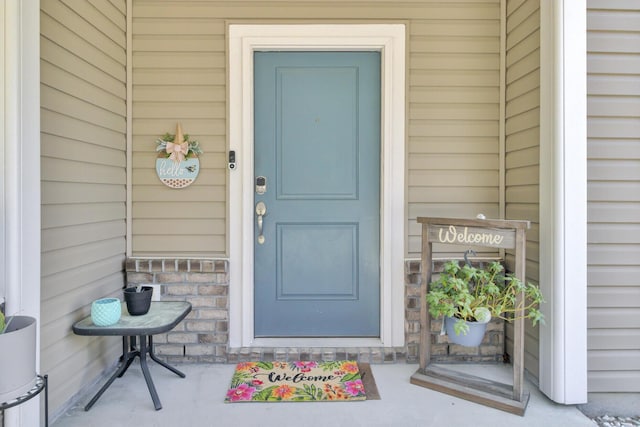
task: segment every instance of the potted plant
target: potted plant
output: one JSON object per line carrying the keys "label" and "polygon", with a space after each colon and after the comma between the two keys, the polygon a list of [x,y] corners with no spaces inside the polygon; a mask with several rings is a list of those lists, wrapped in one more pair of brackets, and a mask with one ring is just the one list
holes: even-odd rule
{"label": "potted plant", "polygon": [[[458,261],[447,261],[438,279],[431,283],[426,298],[431,315],[435,318],[444,316],[445,327],[450,340],[455,343],[470,346],[480,345],[488,322],[494,317],[510,321],[520,318],[530,318],[534,326],[544,320],[543,315],[538,309],[540,303],[544,302],[543,297],[538,287],[528,283],[524,283],[513,275],[505,275],[503,266],[498,262],[488,263],[486,267],[475,267],[467,263],[461,266]],[[517,296],[520,292],[524,292],[524,300],[518,305],[516,304]]]}
{"label": "potted plant", "polygon": [[36,319],[32,317],[19,315],[7,316],[0,309],[0,379],[0,402],[5,402],[22,394],[32,388],[36,380],[35,358],[36,336]]}

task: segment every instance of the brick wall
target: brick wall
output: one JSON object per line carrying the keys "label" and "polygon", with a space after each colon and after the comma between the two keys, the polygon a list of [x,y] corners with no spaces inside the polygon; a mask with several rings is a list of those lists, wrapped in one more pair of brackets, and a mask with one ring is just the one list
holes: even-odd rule
{"label": "brick wall", "polygon": [[[352,347],[328,348],[229,348],[229,297],[228,261],[211,259],[132,259],[127,260],[127,282],[129,286],[140,284],[160,284],[162,301],[189,301],[192,305],[192,311],[187,318],[169,333],[154,336],[155,351],[160,356],[171,363],[230,363],[253,360],[330,360],[351,359],[371,363],[417,363],[419,357],[421,290],[421,265],[419,260],[408,260],[405,264],[405,346],[400,348]],[[432,324],[432,360],[444,362],[462,361],[489,362],[502,361],[504,349],[504,325],[502,321],[492,321],[489,325],[483,343],[478,347],[471,348],[448,344],[447,335],[440,336],[440,322],[436,319]],[[441,268],[442,264],[437,262],[435,269]]]}
{"label": "brick wall", "polygon": [[228,261],[222,260],[148,259],[128,259],[126,267],[128,285],[147,284],[160,284],[162,301],[189,301],[192,305],[192,312],[170,332],[154,336],[155,353],[170,362],[226,363],[227,359],[229,317],[228,284]]}

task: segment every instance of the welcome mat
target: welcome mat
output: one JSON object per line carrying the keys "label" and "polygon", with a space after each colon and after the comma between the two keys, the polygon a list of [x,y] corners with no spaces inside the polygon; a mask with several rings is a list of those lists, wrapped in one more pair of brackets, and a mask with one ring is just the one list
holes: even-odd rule
{"label": "welcome mat", "polygon": [[268,402],[291,401],[359,401],[369,399],[379,399],[377,388],[368,364],[358,364],[355,360],[322,362],[308,361],[282,362],[243,362],[238,364],[232,378],[230,387],[226,395],[225,402]]}

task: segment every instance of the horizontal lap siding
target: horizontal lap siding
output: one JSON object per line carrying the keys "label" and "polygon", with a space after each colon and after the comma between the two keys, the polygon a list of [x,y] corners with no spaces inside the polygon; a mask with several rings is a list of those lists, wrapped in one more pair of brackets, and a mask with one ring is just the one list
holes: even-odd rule
{"label": "horizontal lap siding", "polygon": [[[538,0],[508,0],[507,4],[506,39],[506,118],[505,127],[506,139],[505,162],[506,218],[512,220],[531,220],[531,229],[527,231],[527,261],[526,266],[527,280],[537,284],[539,275],[539,124],[540,98],[539,92],[540,70],[540,11]],[[525,332],[525,368],[537,378],[539,373],[539,355],[538,350],[539,328],[534,328],[527,320]],[[507,348],[510,353],[513,347],[511,326],[507,331]],[[512,265],[513,258],[509,255],[506,260]]]}
{"label": "horizontal lap siding", "polygon": [[587,25],[588,117],[588,381],[589,392],[640,392],[640,280],[638,276],[640,260],[640,5],[634,0],[612,2],[601,0],[589,0],[588,5]]}
{"label": "horizontal lap siding", "polygon": [[[140,1],[133,4],[133,248],[134,255],[225,255],[228,246],[226,207],[227,175],[225,154],[226,146],[226,56],[225,21],[248,23],[406,22],[408,26],[408,90],[407,149],[408,247],[409,255],[418,258],[420,229],[415,222],[417,216],[439,216],[474,217],[479,211],[496,218],[499,204],[499,34],[500,4],[498,0],[452,1],[281,1]],[[154,173],[155,139],[167,130],[173,134],[177,120],[181,122],[183,130],[199,140],[205,153],[200,158],[202,175],[187,189],[171,190],[160,183]],[[174,218],[181,218],[179,227],[171,227]]]}
{"label": "horizontal lap siding", "polygon": [[55,413],[74,395],[116,360],[119,347],[113,338],[77,337],[71,331],[73,323],[89,314],[91,301],[106,296],[118,296],[124,283],[123,265],[125,256],[126,216],[126,85],[126,27],[124,0],[103,1],[43,0],[41,6],[41,150],[42,235],[41,348],[42,371],[49,375],[51,412]]}
{"label": "horizontal lap siding", "polygon": [[[179,16],[181,9],[193,10],[196,4],[188,2],[173,3],[135,2],[133,10],[133,182],[132,197],[133,203],[132,242],[134,255],[204,256],[213,254],[224,255],[226,251],[226,191],[227,180],[225,155],[226,149],[226,111],[225,28],[224,21],[213,12],[221,6],[203,4],[203,8],[212,12],[184,17]],[[200,171],[196,181],[185,189],[171,189],[160,182],[155,171],[155,140],[166,131],[174,135],[177,121],[190,137],[199,141],[204,152],[200,159]]]}
{"label": "horizontal lap siding", "polygon": [[[500,34],[500,2],[488,2],[481,5],[465,5],[465,13],[434,17],[428,16],[411,20],[409,39],[409,56],[407,180],[408,216],[408,256],[419,257],[421,227],[415,222],[418,216],[447,217],[474,217],[481,212],[490,217],[499,217],[499,98],[500,76],[499,64]],[[435,246],[441,257],[450,254],[461,255],[455,247]]]}

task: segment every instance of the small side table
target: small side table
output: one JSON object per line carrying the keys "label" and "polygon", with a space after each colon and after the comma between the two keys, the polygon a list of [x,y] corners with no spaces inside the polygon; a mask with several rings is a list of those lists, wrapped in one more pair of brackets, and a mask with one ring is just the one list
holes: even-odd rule
{"label": "small side table", "polygon": [[[122,316],[116,324],[108,326],[97,326],[93,324],[90,316],[73,325],[74,334],[88,336],[122,336],[123,344],[123,353],[120,359],[120,363],[115,372],[85,407],[85,411],[89,410],[117,377],[122,377],[135,358],[139,357],[142,371],[156,410],[163,409],[147,365],[147,354],[157,363],[184,379],[185,374],[157,358],[153,351],[153,335],[168,332],[187,316],[192,308],[190,302],[178,301],[163,301],[159,302],[152,302],[148,314],[133,317],[126,311],[126,303],[122,307]],[[135,347],[136,336],[139,340],[139,348]]]}
{"label": "small side table", "polygon": [[37,375],[35,385],[29,390],[23,394],[18,396],[11,400],[6,402],[0,402],[0,411],[4,412],[5,410],[19,405],[31,399],[42,392],[44,389],[45,393],[45,427],[48,427],[48,375]]}

